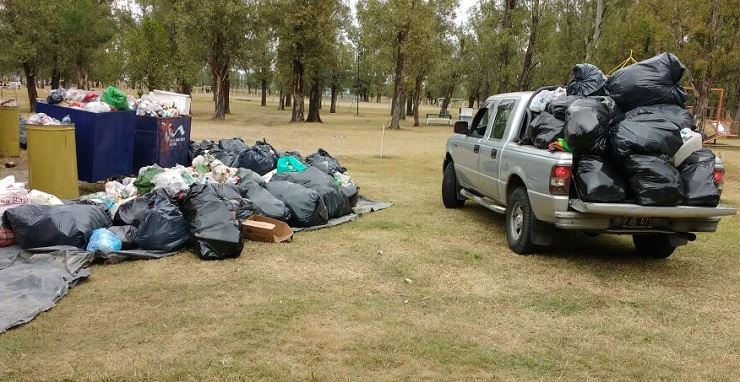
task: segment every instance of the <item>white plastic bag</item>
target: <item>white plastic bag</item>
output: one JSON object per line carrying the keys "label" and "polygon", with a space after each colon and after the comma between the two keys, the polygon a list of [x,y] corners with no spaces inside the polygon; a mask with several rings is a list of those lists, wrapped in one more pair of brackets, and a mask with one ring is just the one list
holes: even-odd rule
{"label": "white plastic bag", "polygon": [[182,172],[185,168],[181,166],[177,166],[171,169],[166,169],[161,173],[156,175],[152,178],[152,182],[155,186],[155,188],[161,188],[165,190],[170,197],[182,191],[187,191],[189,188],[189,184],[183,176]]}
{"label": "white plastic bag", "polygon": [[36,190],[31,190],[28,194],[28,199],[30,204],[39,205],[63,205],[64,203],[60,199],[53,195],[42,191]]}

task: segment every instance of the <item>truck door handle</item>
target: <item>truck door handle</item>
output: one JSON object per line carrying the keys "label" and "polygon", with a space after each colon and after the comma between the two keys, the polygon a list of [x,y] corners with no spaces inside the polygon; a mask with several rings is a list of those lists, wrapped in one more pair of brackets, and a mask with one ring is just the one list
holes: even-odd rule
{"label": "truck door handle", "polygon": [[479,153],[480,149],[480,146],[478,145],[474,145],[473,151],[475,152],[473,153]]}
{"label": "truck door handle", "polygon": [[491,158],[495,159],[497,156],[497,149],[492,149],[491,152]]}

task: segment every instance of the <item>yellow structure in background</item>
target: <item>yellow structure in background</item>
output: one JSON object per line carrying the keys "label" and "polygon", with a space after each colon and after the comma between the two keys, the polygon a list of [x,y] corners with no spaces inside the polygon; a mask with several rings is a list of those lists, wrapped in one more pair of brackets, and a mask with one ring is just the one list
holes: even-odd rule
{"label": "yellow structure in background", "polygon": [[0,106],[0,156],[20,156],[20,111],[19,107],[8,107]]}
{"label": "yellow structure in background", "polygon": [[79,192],[75,132],[75,125],[50,126],[34,125],[26,124],[28,160],[29,189],[35,189],[49,193],[63,199],[74,199],[79,197]]}

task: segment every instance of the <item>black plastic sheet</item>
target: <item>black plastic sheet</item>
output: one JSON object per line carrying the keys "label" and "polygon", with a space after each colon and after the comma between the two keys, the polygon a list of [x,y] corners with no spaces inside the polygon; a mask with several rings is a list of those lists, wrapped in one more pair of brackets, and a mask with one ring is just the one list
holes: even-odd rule
{"label": "black plastic sheet", "polygon": [[240,232],[233,221],[227,208],[218,197],[213,189],[209,185],[199,184],[193,184],[187,194],[184,201],[183,210],[195,248],[200,258],[204,260],[218,260],[240,256],[243,244],[240,239]]}
{"label": "black plastic sheet", "polygon": [[313,166],[309,166],[304,171],[279,173],[273,176],[272,181],[279,180],[283,180],[302,185],[319,193],[326,207],[329,218],[334,218],[345,215],[351,212],[349,200],[342,191],[339,185],[335,183],[334,178]]}
{"label": "black plastic sheet", "polygon": [[603,72],[597,67],[594,65],[585,63],[575,65],[572,69],[573,76],[566,89],[567,95],[590,96],[599,96],[606,95],[605,83],[607,79]]}
{"label": "black plastic sheet", "polygon": [[637,107],[658,104],[672,104],[684,107],[687,99],[687,93],[680,83],[685,67],[676,56],[667,52],[654,57],[620,69],[613,73],[607,81],[606,87],[611,97],[619,104],[623,111],[627,112]]}
{"label": "black plastic sheet", "polygon": [[636,154],[628,157],[625,161],[625,169],[630,176],[629,182],[630,190],[634,196],[638,204],[648,206],[671,206],[681,204],[685,200],[684,188],[679,171],[662,155],[644,155]]}
{"label": "black plastic sheet", "polygon": [[275,180],[267,183],[267,190],[276,197],[285,203],[290,211],[290,218],[287,224],[297,227],[303,227],[326,224],[329,218],[326,207],[319,193],[304,186],[286,181]]}
{"label": "black plastic sheet", "polygon": [[613,130],[613,134],[611,138],[611,150],[613,158],[622,158],[634,154],[653,154],[662,153],[672,157],[680,149],[683,144],[679,126],[672,122],[657,115],[651,114],[640,114],[624,120]]}
{"label": "black plastic sheet", "polygon": [[587,202],[622,202],[626,197],[626,185],[620,174],[615,170],[608,157],[604,157],[589,155],[583,155],[578,158],[574,176],[576,185],[580,199]]}
{"label": "black plastic sheet", "polygon": [[696,150],[678,167],[686,196],[685,204],[693,206],[718,206],[720,199],[719,190],[714,182],[715,160],[715,156],[713,152],[707,149]]}
{"label": "black plastic sheet", "polygon": [[525,132],[525,136],[528,142],[530,142],[535,146],[543,149],[547,148],[548,144],[564,137],[564,121],[558,119],[549,113],[543,112],[529,123]]}
{"label": "black plastic sheet", "polygon": [[4,218],[4,224],[7,222],[14,232],[19,246],[24,249],[62,245],[67,245],[79,248],[85,248],[93,230],[100,228],[107,228],[113,223],[104,207],[96,205],[84,204],[75,204],[54,206],[25,204],[5,211]]}
{"label": "black plastic sheet", "polygon": [[589,154],[603,156],[607,154],[608,143],[609,139],[609,125],[610,113],[608,108],[605,104],[593,99],[581,99],[573,102],[568,108],[565,124],[565,129],[564,136],[569,146],[574,153],[581,154]]}
{"label": "black plastic sheet", "polygon": [[684,108],[678,105],[674,105],[658,104],[660,105],[640,106],[630,111],[626,114],[626,118],[632,118],[638,115],[643,115],[647,114],[666,119],[676,124],[681,129],[686,128],[692,130],[696,130],[696,125],[693,116]]}

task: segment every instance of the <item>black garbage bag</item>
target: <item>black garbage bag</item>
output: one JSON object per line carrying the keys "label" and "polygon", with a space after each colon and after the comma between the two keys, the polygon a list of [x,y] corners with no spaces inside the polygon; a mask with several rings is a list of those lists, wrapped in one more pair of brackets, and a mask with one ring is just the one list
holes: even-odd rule
{"label": "black garbage bag", "polygon": [[603,157],[591,155],[583,155],[578,157],[574,177],[576,186],[580,199],[587,202],[599,202],[610,203],[623,201],[626,197],[626,186],[625,182],[621,176],[614,168],[608,157]]}
{"label": "black garbage bag", "polygon": [[605,86],[607,78],[599,68],[591,64],[584,63],[575,65],[572,69],[573,77],[567,85],[566,92],[567,95],[587,96],[602,96],[607,94],[606,91]]}
{"label": "black garbage bag", "polygon": [[47,103],[50,104],[56,104],[61,103],[64,99],[65,89],[61,88],[60,88],[50,91],[46,99]]}
{"label": "black garbage bag", "polygon": [[557,119],[552,114],[545,112],[543,112],[529,123],[525,132],[525,138],[535,146],[543,149],[547,148],[548,144],[564,137],[564,121]]}
{"label": "black garbage bag", "polygon": [[239,153],[249,148],[247,144],[240,138],[234,138],[230,139],[223,139],[219,140],[218,146],[222,149],[228,151]]}
{"label": "black garbage bag", "polygon": [[632,118],[638,115],[650,114],[651,115],[664,118],[676,124],[681,129],[687,128],[691,130],[696,130],[696,125],[694,119],[690,112],[684,108],[678,105],[662,104],[657,105],[643,106],[635,108],[626,114],[626,118]]}
{"label": "black garbage bag", "polygon": [[228,151],[221,149],[213,149],[208,151],[209,154],[213,155],[215,159],[217,159],[221,162],[228,167],[239,167],[239,162],[240,154],[234,152]]}
{"label": "black garbage bag", "polygon": [[349,200],[342,191],[341,187],[335,182],[333,177],[313,166],[309,166],[303,171],[278,173],[273,176],[272,181],[283,180],[302,185],[319,193],[326,207],[329,219],[346,215],[351,213],[351,209]]}
{"label": "black garbage bag", "polygon": [[240,153],[238,160],[238,167],[248,169],[253,171],[260,175],[263,175],[275,169],[277,164],[277,155],[266,145],[260,145],[258,144]]}
{"label": "black garbage bag", "polygon": [[580,99],[573,102],[569,107],[566,115],[564,136],[569,146],[573,152],[580,154],[589,154],[603,156],[607,155],[607,150],[609,138],[609,123],[610,112],[606,105],[594,99]]}
{"label": "black garbage bag", "polygon": [[204,260],[218,260],[240,256],[242,248],[242,243],[240,239],[240,232],[232,219],[227,207],[220,201],[215,191],[208,185],[195,183],[191,186],[185,198],[183,209],[184,214],[189,226],[191,236],[195,245],[199,257]]}
{"label": "black garbage bag", "polygon": [[264,178],[255,172],[251,170],[243,168],[238,168],[236,174],[235,172],[235,177],[238,177],[240,179],[238,185],[242,185],[249,181],[257,183],[264,187],[265,186],[265,182]]}
{"label": "black garbage bag", "polygon": [[149,202],[149,198],[145,195],[127,201],[121,204],[115,213],[113,221],[113,224],[118,225],[132,225],[137,227],[146,219]]}
{"label": "black garbage bag", "polygon": [[319,193],[301,185],[286,181],[275,180],[267,183],[267,190],[276,197],[285,203],[290,211],[290,218],[287,223],[294,227],[308,227],[326,224],[329,218],[326,207]]}
{"label": "black garbage bag", "polygon": [[123,225],[119,226],[112,226],[107,228],[112,232],[121,240],[122,244],[122,250],[125,250],[137,248],[136,241],[136,237],[138,229],[132,225]]}
{"label": "black garbage bag", "polygon": [[637,107],[658,104],[671,104],[684,107],[687,99],[687,93],[680,83],[685,67],[674,54],[667,52],[618,70],[611,75],[607,81],[606,87],[611,97],[619,104],[623,111],[627,112]]}
{"label": "black garbage bag", "polygon": [[653,114],[640,114],[624,120],[613,130],[610,144],[612,156],[616,159],[625,157],[634,154],[651,154],[662,153],[672,157],[680,148],[683,144],[679,126],[668,120]]}
{"label": "black garbage bag", "polygon": [[171,201],[169,197],[163,189],[159,189],[145,196],[148,202],[146,213],[146,217],[138,227],[135,242],[141,249],[168,252],[176,251],[184,247],[190,239],[188,225],[183,215],[178,206]]}
{"label": "black garbage bag", "polygon": [[685,200],[684,188],[679,171],[673,165],[664,155],[647,155],[635,154],[629,156],[625,161],[625,171],[632,176],[629,179],[629,187],[638,204],[649,206],[669,206],[681,204]]}
{"label": "black garbage bag", "polygon": [[700,149],[691,154],[678,168],[684,188],[684,192],[686,197],[685,204],[692,206],[718,206],[720,199],[719,190],[714,182],[715,160],[715,156],[711,150],[705,149]]}
{"label": "black garbage bag", "polygon": [[12,229],[19,245],[23,249],[68,245],[74,246],[78,248],[85,248],[92,233],[95,229],[108,227],[113,223],[104,207],[98,205],[84,204],[54,205],[55,206],[25,204],[5,211],[3,218],[3,225]]}
{"label": "black garbage bag", "polygon": [[607,96],[593,96],[588,98],[598,101],[605,105],[609,110],[609,126],[613,126],[625,119],[625,115],[619,106],[611,97]]}
{"label": "black garbage bag", "polygon": [[350,208],[355,207],[359,199],[359,188],[354,183],[350,183],[341,187],[342,191],[349,201]]}
{"label": "black garbage bag", "polygon": [[328,153],[328,152],[321,148],[319,148],[317,152],[309,155],[306,157],[305,162],[310,165],[315,165],[326,162],[328,166],[330,175],[336,172],[344,173],[348,170],[345,167],[341,166],[339,162]]}
{"label": "black garbage bag", "polygon": [[203,153],[203,149],[200,143],[191,140],[189,144],[189,148],[188,150],[189,156],[189,160],[188,165],[191,165],[194,158]]}
{"label": "black garbage bag", "polygon": [[546,112],[550,113],[556,118],[560,120],[565,120],[566,118],[567,110],[570,105],[577,100],[585,98],[581,96],[559,96],[561,97],[556,97],[551,100],[546,107]]}
{"label": "black garbage bag", "polygon": [[252,181],[248,181],[241,186],[247,190],[247,198],[253,202],[256,210],[257,214],[286,222],[290,219],[290,211],[286,204],[275,196],[262,186]]}
{"label": "black garbage bag", "polygon": [[247,198],[247,192],[246,188],[231,184],[211,183],[210,185],[214,190],[219,198],[226,206],[239,225],[241,225],[241,222],[251,216],[257,214],[257,208],[251,200]]}

